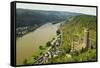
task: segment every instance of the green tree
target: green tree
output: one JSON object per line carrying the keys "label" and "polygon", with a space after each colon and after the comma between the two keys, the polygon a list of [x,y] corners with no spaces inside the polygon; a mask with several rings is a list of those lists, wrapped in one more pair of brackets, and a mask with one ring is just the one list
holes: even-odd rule
{"label": "green tree", "polygon": [[61,33],[59,28],[56,32],[57,36],[58,35]]}
{"label": "green tree", "polygon": [[37,60],[38,56],[34,56],[34,59]]}
{"label": "green tree", "polygon": [[23,62],[23,64],[27,65],[28,60],[26,58]]}
{"label": "green tree", "polygon": [[40,45],[39,48],[41,50],[45,49],[44,48],[44,47]]}
{"label": "green tree", "polygon": [[51,46],[51,42],[49,41],[46,43],[46,47],[50,47]]}

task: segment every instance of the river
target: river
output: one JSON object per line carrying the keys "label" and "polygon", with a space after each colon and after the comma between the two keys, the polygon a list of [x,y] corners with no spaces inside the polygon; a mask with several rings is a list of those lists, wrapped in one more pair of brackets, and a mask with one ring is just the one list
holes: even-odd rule
{"label": "river", "polygon": [[31,57],[34,52],[35,54],[35,52],[41,44],[43,47],[46,43],[48,41],[54,37],[55,35],[56,37],[56,31],[58,28],[60,24],[61,23],[54,24],[48,23],[46,24],[45,24],[38,28],[34,31],[27,34],[22,37],[17,39],[16,42],[16,64],[18,65],[22,65],[24,60],[25,59]]}

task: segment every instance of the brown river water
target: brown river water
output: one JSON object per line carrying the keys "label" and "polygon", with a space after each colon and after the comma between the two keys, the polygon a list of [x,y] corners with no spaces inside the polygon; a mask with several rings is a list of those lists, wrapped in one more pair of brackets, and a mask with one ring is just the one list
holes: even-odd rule
{"label": "brown river water", "polygon": [[24,58],[25,59],[31,57],[33,53],[35,53],[39,46],[42,45],[44,46],[46,43],[48,41],[54,37],[55,35],[56,37],[56,31],[58,28],[60,24],[61,23],[55,24],[47,23],[49,24],[44,24],[44,25],[38,28],[34,31],[27,34],[22,37],[17,39],[16,42],[16,64],[19,65],[23,65]]}

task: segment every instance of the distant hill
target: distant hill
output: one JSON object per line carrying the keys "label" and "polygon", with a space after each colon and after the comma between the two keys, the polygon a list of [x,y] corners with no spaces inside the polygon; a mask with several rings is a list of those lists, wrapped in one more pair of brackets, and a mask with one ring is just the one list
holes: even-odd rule
{"label": "distant hill", "polygon": [[68,19],[68,18],[72,16],[80,15],[82,14],[76,13],[67,12],[57,11],[50,11],[36,10],[22,9],[16,9],[16,36],[21,37],[26,34],[33,31],[42,25],[46,23],[51,22],[53,24],[57,24],[55,23],[61,22]]}
{"label": "distant hill", "polygon": [[63,12],[61,11],[50,11],[36,10],[22,9],[16,9],[16,21],[17,19],[16,23],[16,27],[30,26],[39,25],[39,26],[48,22],[54,22],[55,23],[60,22],[65,20],[69,17],[71,16],[80,15],[79,13]]}

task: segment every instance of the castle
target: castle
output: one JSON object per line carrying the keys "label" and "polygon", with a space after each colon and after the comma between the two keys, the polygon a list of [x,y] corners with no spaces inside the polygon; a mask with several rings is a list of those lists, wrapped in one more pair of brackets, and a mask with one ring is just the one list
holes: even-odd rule
{"label": "castle", "polygon": [[83,49],[91,49],[91,45],[89,37],[89,29],[88,28],[84,28],[84,36],[81,38],[76,35],[74,37],[72,41],[71,48],[70,52],[72,53],[75,52],[79,52]]}

